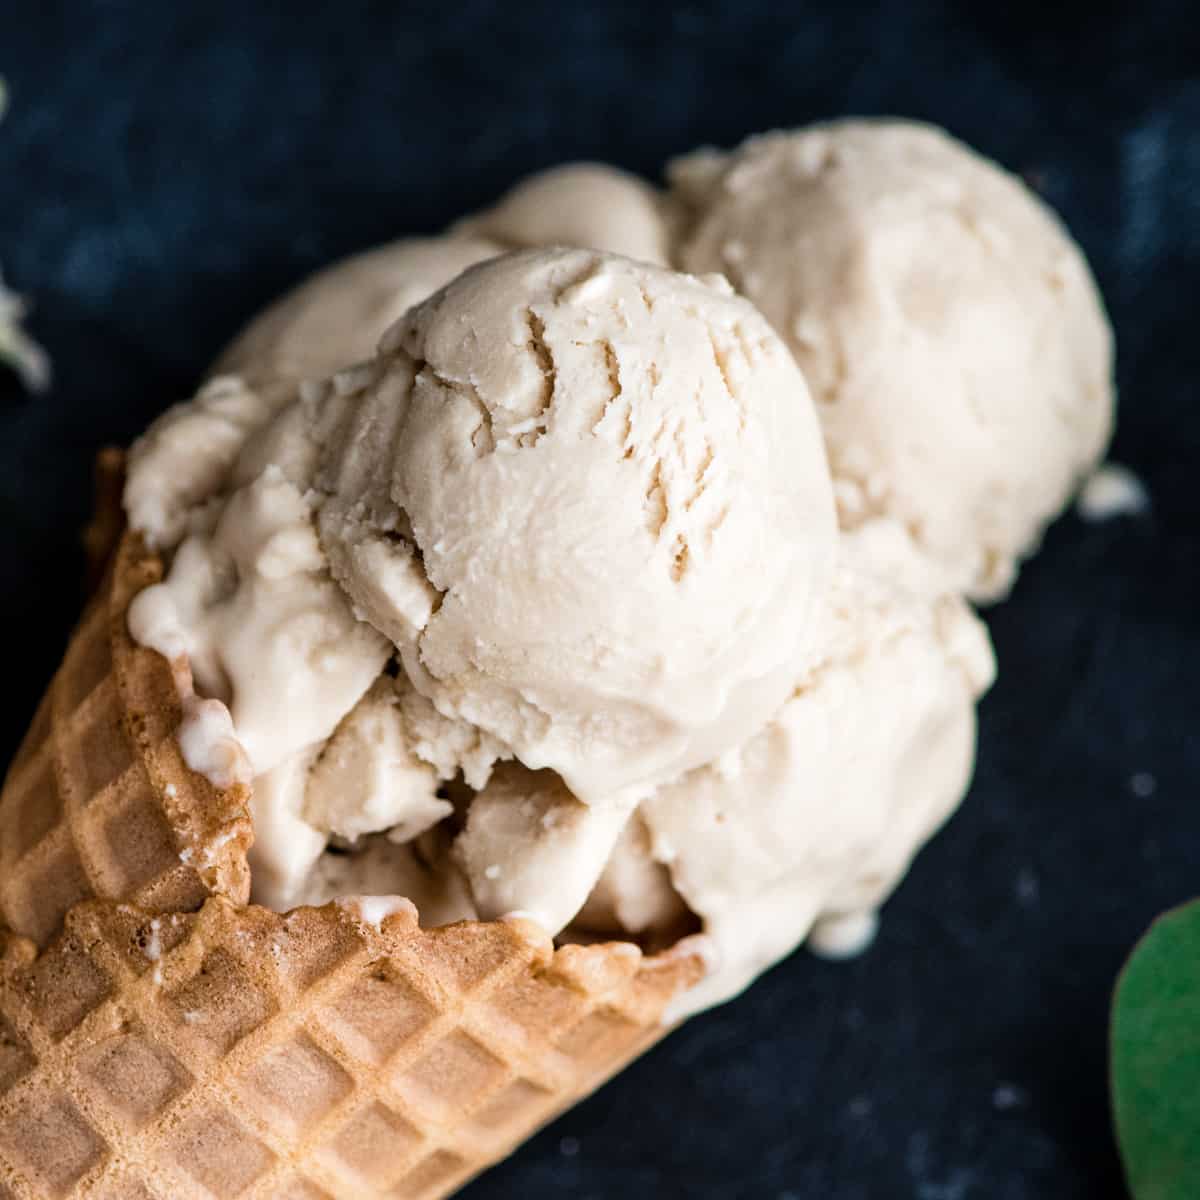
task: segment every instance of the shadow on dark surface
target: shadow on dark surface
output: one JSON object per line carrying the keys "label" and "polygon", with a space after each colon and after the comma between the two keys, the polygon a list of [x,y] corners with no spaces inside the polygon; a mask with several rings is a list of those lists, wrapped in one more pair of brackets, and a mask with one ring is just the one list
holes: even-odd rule
{"label": "shadow on dark surface", "polygon": [[29,4],[0,44],[12,108],[0,131],[0,262],[10,283],[36,300],[32,330],[52,353],[58,379],[50,396],[29,399],[0,375],[0,593],[11,644],[0,761],[12,753],[79,609],[78,531],[87,513],[92,455],[105,442],[127,442],[154,414],[189,392],[205,366],[251,312],[320,263],[390,237],[439,228],[532,169],[569,158],[603,158],[655,176],[666,158],[702,142],[730,144],[752,131],[848,113],[888,112],[933,119],[1037,182],[1092,258],[1118,332],[1122,407],[1114,454],[1148,483],[1152,514],[1098,525],[1060,521],[1006,603],[986,613],[1000,658],[1000,682],[983,704],[978,779],[964,809],[923,855],[889,907],[877,947],[856,963],[831,967],[799,954],[730,1006],[699,1018],[472,1187],[469,1196],[708,1197],[784,1200],[1102,1200],[1123,1195],[1106,1112],[1105,1035],[1108,992],[1123,955],[1157,912],[1194,894],[1200,863],[1194,793],[1200,765],[1193,679],[1199,674],[1200,548],[1193,491],[1200,455],[1194,298],[1200,291],[1200,97],[1191,6],[885,5],[551,5],[246,5],[213,0],[166,5]]}

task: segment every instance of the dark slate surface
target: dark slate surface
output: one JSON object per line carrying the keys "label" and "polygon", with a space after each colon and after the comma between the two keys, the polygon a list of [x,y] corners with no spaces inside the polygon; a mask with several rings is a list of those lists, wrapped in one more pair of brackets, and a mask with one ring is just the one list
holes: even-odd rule
{"label": "dark slate surface", "polygon": [[[1009,602],[987,614],[1001,662],[1001,680],[983,705],[979,776],[964,811],[924,854],[889,907],[877,948],[850,966],[794,957],[737,1002],[697,1020],[470,1190],[473,1199],[548,1195],[863,1200],[1101,1200],[1122,1195],[1104,1094],[1108,989],[1127,949],[1156,911],[1191,896],[1200,883],[1196,693],[1200,550],[1192,491],[1200,468],[1197,307],[1200,284],[1200,82],[1188,0],[1133,5],[742,3],[719,15],[699,4],[282,4],[173,0],[142,4],[16,0],[0,9],[0,71],[11,85],[12,114],[0,128],[0,262],[13,285],[37,298],[33,330],[54,355],[58,382],[48,398],[30,399],[0,376],[0,615],[7,638],[0,762],[7,760],[58,657],[78,601],[77,530],[87,511],[90,457],[103,442],[127,440],[164,405],[185,395],[222,342],[264,301],[326,259],[404,232],[432,230],[532,169],[570,157],[597,156],[653,175],[666,157],[702,142],[731,143],[750,131],[838,114],[891,112],[934,119],[1042,184],[1094,262],[1118,330],[1122,408],[1114,455],[1140,472],[1154,497],[1151,517],[1087,527],[1070,515],[1056,526]],[[1153,794],[1136,796],[1131,776],[1152,774]]]}

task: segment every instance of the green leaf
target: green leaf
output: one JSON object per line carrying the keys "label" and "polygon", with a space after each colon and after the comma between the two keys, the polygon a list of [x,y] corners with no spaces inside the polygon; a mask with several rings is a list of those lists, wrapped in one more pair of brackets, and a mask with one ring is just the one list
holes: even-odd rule
{"label": "green leaf", "polygon": [[1111,1076],[1116,1133],[1130,1188],[1136,1200],[1196,1200],[1200,1195],[1200,901],[1194,901],[1160,917],[1136,947],[1119,978],[1115,992],[1111,1028]]}

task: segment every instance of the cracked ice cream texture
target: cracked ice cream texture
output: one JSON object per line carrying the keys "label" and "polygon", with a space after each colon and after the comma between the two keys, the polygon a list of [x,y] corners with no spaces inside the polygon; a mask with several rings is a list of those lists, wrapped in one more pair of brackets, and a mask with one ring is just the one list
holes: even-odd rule
{"label": "cracked ice cream texture", "polygon": [[[191,661],[198,692],[227,704],[254,771],[254,894],[278,907],[329,892],[329,847],[361,846],[402,875],[462,872],[474,911],[531,910],[555,932],[570,920],[604,870],[633,810],[655,789],[755,735],[785,701],[814,652],[811,634],[832,567],[835,533],[831,490],[812,405],[791,356],[757,311],[719,279],[698,279],[596,252],[557,250],[503,256],[469,270],[393,324],[374,359],[318,385],[255,387],[227,376],[213,381],[192,404],[164,417],[133,452],[128,498],[142,530],[173,554],[167,578],[135,599],[129,624],[140,641]],[[488,818],[498,790],[520,770],[554,779],[549,798],[527,797],[543,837],[513,838]],[[458,780],[477,793],[452,851],[437,834],[450,823],[447,784]],[[210,441],[191,472],[172,468],[189,440]],[[539,862],[569,862],[570,887],[551,886]]]}

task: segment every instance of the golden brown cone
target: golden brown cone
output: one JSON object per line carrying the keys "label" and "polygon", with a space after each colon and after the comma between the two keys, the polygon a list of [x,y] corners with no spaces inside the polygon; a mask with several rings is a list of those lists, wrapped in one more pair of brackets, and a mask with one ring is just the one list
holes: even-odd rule
{"label": "golden brown cone", "polygon": [[82,1196],[133,1199],[442,1197],[487,1167],[662,1036],[669,1002],[704,973],[687,940],[652,958],[627,942],[559,948],[527,922],[471,922],[422,931],[408,908],[373,926],[349,903],[279,915],[248,903],[251,826],[244,787],[221,792],[184,765],[175,740],[190,672],[131,642],[124,621],[131,596],[161,576],[162,562],[126,532],[0,791],[0,1200]]}
{"label": "golden brown cone", "polygon": [[44,946],[71,905],[92,897],[122,900],[165,912],[195,909],[212,893],[245,904],[250,890],[246,854],[252,839],[247,788],[220,790],[184,766],[175,735],[182,718],[180,683],[189,687],[186,664],[172,665],[155,652],[133,644],[124,618],[132,595],[161,576],[162,564],[134,535],[125,534],[117,549],[106,580],[89,604],[0,790],[0,923]]}
{"label": "golden brown cone", "polygon": [[91,519],[83,531],[82,540],[85,556],[85,579],[86,591],[89,596],[99,588],[124,531],[124,518],[122,499],[125,477],[126,452],[117,447],[110,446],[102,449],[97,455],[94,470],[94,511]]}
{"label": "golden brown cone", "polygon": [[685,949],[648,959],[627,943],[559,948],[528,922],[471,922],[422,931],[409,908],[372,925],[349,902],[280,914],[214,897],[197,913],[155,915],[110,901],[81,903],[68,913],[63,933],[38,956],[32,942],[8,935],[0,975],[0,1194],[23,1198],[110,1195],[182,1200],[242,1197],[442,1197],[496,1160],[663,1035],[662,1012],[673,995],[700,977],[702,967]]}

